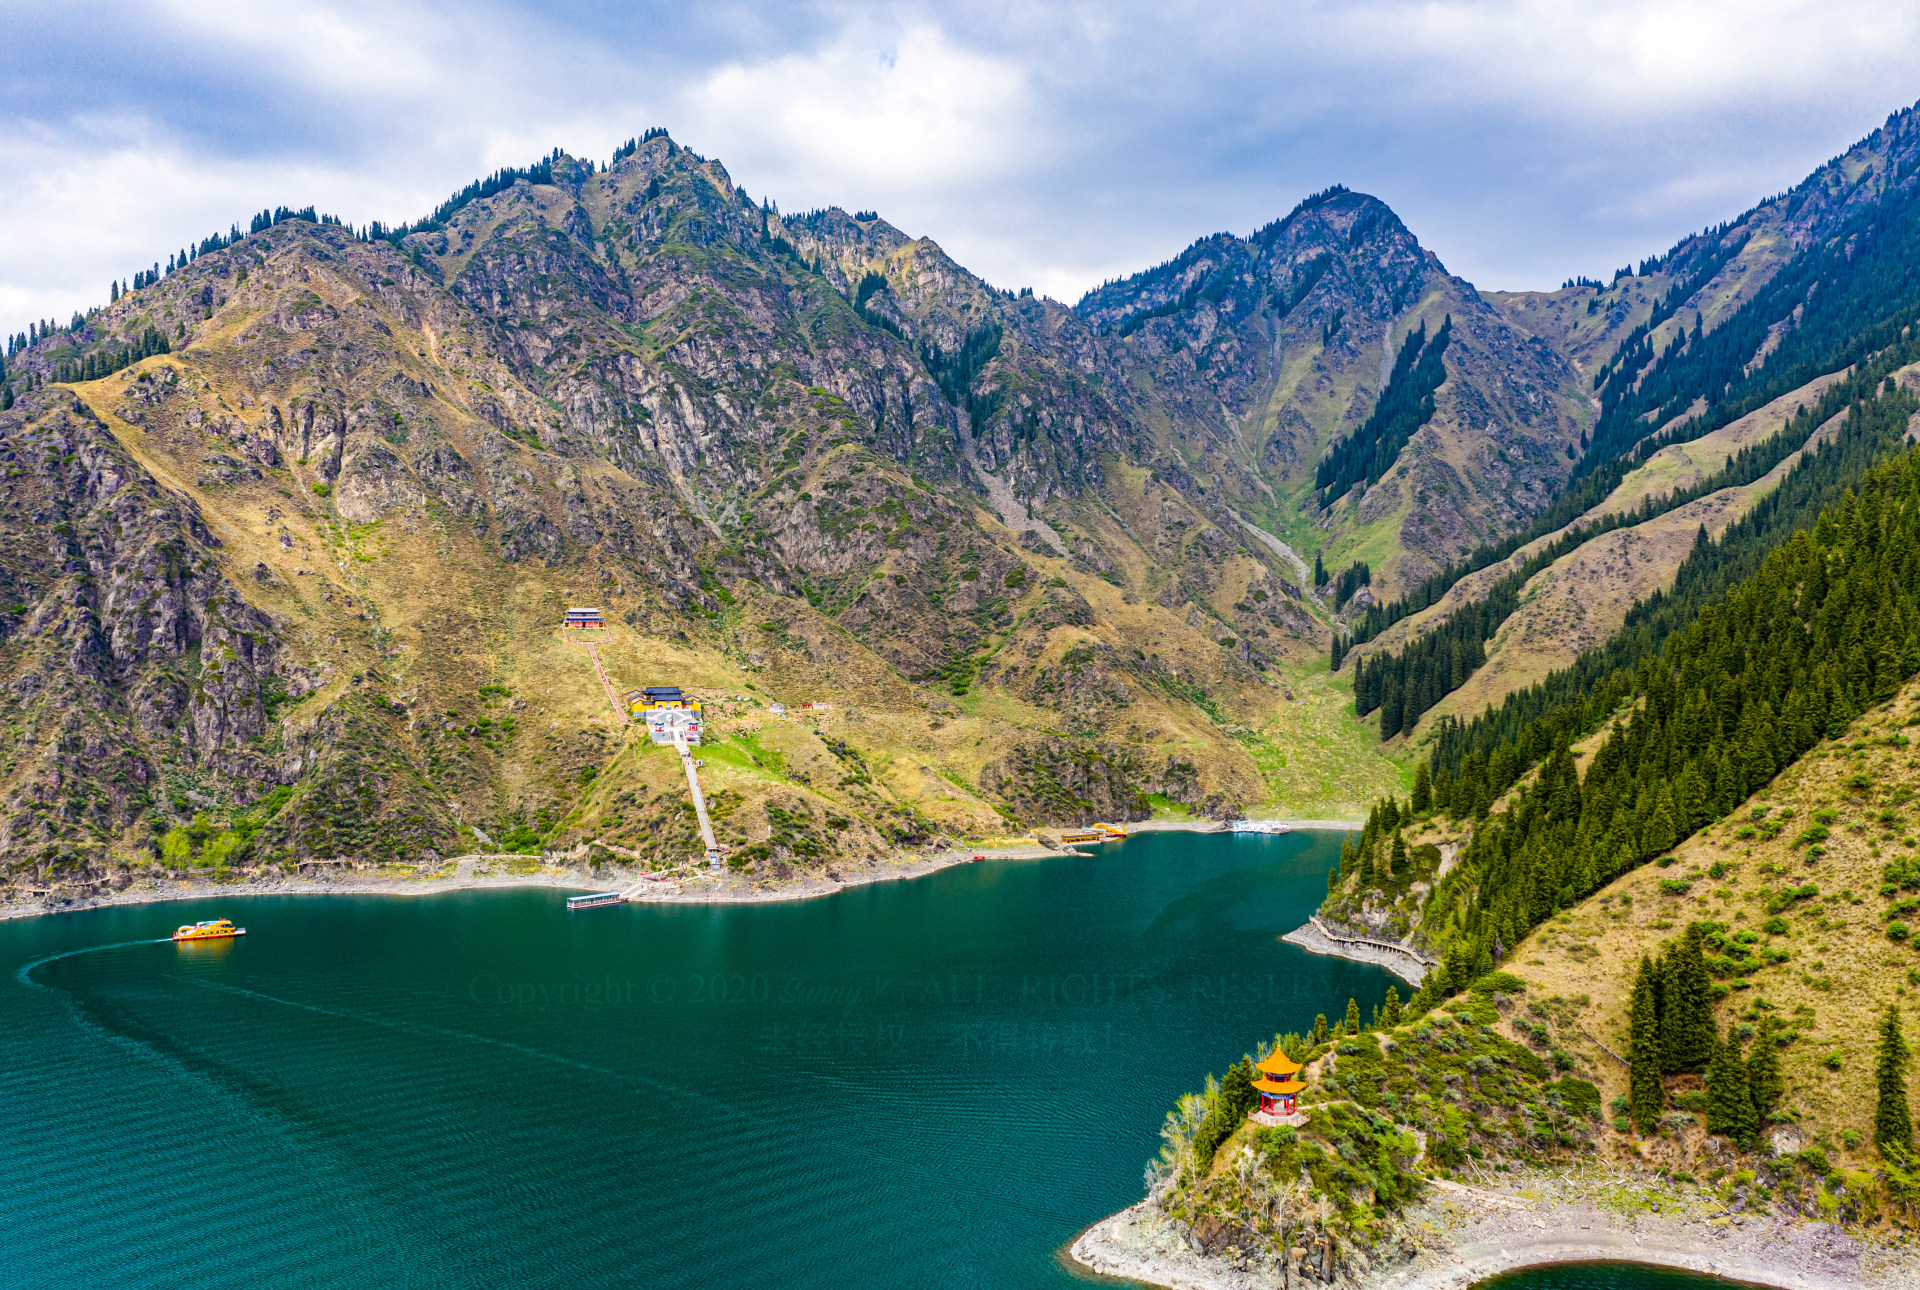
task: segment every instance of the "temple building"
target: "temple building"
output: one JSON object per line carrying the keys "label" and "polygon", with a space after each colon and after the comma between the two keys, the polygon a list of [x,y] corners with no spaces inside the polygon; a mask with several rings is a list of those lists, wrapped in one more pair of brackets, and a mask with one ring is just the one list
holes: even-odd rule
{"label": "temple building", "polygon": [[1289,1058],[1277,1047],[1270,1056],[1255,1065],[1254,1070],[1257,1077],[1251,1086],[1260,1095],[1260,1105],[1255,1115],[1262,1117],[1281,1117],[1296,1115],[1296,1099],[1308,1086],[1296,1077],[1303,1067]]}

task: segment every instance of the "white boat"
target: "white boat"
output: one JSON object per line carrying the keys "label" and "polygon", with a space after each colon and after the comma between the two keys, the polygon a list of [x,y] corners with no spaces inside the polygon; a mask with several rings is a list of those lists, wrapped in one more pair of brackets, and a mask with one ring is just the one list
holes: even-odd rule
{"label": "white boat", "polygon": [[1228,822],[1227,831],[1235,833],[1266,834],[1284,834],[1290,831],[1289,826],[1274,820],[1255,820],[1244,819]]}

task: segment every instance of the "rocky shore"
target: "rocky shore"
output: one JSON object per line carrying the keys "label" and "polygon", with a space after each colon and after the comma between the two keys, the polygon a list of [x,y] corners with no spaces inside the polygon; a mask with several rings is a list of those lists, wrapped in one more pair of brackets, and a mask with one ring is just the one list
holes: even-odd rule
{"label": "rocky shore", "polygon": [[[1920,1285],[1920,1256],[1911,1245],[1886,1244],[1825,1223],[1730,1212],[1712,1192],[1672,1189],[1623,1173],[1596,1170],[1575,1174],[1514,1175],[1510,1181],[1470,1186],[1444,1181],[1430,1181],[1424,1200],[1406,1211],[1390,1236],[1372,1251],[1338,1250],[1331,1283],[1346,1290],[1464,1290],[1494,1276],[1526,1267],[1600,1261],[1656,1265],[1789,1290],[1892,1290]],[[1149,1199],[1089,1227],[1069,1247],[1072,1259],[1091,1271],[1178,1290],[1264,1290],[1286,1286],[1301,1290],[1327,1283],[1296,1264],[1284,1282],[1278,1260],[1239,1256],[1234,1250],[1209,1250]]]}
{"label": "rocky shore", "polygon": [[1417,988],[1431,968],[1420,958],[1416,958],[1411,951],[1401,952],[1330,935],[1316,920],[1311,920],[1280,939],[1300,946],[1311,953],[1343,958],[1382,967]]}
{"label": "rocky shore", "polygon": [[[185,900],[274,895],[380,895],[425,896],[455,891],[533,887],[575,891],[623,890],[635,885],[643,871],[608,865],[596,872],[583,864],[545,864],[529,872],[513,872],[508,866],[520,857],[467,855],[434,872],[346,871],[316,876],[259,873],[229,878],[138,876],[123,889],[0,897],[0,920],[97,908]],[[1042,858],[1060,853],[1037,845],[986,850],[953,849],[930,853],[909,853],[860,865],[836,865],[824,873],[780,881],[758,881],[738,874],[689,868],[648,884],[635,899],[647,903],[752,903],[811,898],[870,883],[914,878],[970,860],[977,853],[1000,859]]]}
{"label": "rocky shore", "polygon": [[[260,895],[429,895],[471,889],[537,887],[577,891],[623,890],[635,885],[643,870],[615,864],[594,871],[582,862],[543,863],[528,872],[516,872],[510,867],[526,857],[502,855],[473,855],[456,858],[435,869],[340,870],[313,876],[256,871],[226,878],[135,875],[129,885],[113,890],[99,883],[86,888],[23,893],[0,890],[0,920],[95,908],[179,900]],[[1000,843],[904,852],[857,864],[835,864],[824,872],[771,880],[690,865],[649,884],[633,899],[647,903],[752,903],[807,899],[870,883],[916,878],[982,855],[989,859],[1039,859],[1070,853],[1073,848],[1030,842]],[[1155,820],[1128,825],[1131,833],[1164,831],[1217,832],[1224,826],[1213,820]],[[1283,821],[1300,829],[1354,829],[1349,821]]]}

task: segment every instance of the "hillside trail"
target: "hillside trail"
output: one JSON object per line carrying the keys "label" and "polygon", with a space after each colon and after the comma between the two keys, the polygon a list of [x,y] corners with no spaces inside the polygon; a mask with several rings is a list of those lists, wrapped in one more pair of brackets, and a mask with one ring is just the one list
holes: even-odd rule
{"label": "hillside trail", "polygon": [[610,705],[613,709],[618,723],[623,726],[628,723],[627,713],[620,703],[614,688],[611,684],[597,651],[597,642],[586,642],[586,648]]}

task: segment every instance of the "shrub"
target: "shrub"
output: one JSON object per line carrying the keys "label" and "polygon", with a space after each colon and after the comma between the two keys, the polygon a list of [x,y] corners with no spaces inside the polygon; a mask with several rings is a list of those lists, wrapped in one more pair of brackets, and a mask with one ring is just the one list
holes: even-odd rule
{"label": "shrub", "polygon": [[333,490],[332,484],[325,481],[315,481],[311,487],[313,493],[318,496],[324,498],[329,496]]}
{"label": "shrub", "polygon": [[1660,888],[1663,893],[1671,895],[1684,895],[1690,890],[1692,883],[1686,880],[1669,878],[1660,880]]}
{"label": "shrub", "polygon": [[1601,1107],[1601,1096],[1598,1087],[1587,1081],[1569,1076],[1561,1079],[1548,1087],[1558,1093],[1561,1101],[1569,1113],[1585,1117],[1598,1115]]}
{"label": "shrub", "polygon": [[1473,991],[1488,994],[1517,994],[1523,992],[1526,988],[1525,982],[1513,974],[1503,971],[1496,971],[1487,974],[1474,981],[1471,987]]}
{"label": "shrub", "polygon": [[191,841],[185,829],[177,827],[170,830],[159,840],[159,855],[162,863],[171,868],[186,868],[192,863],[192,852]]}
{"label": "shrub", "polygon": [[230,830],[221,833],[209,840],[202,851],[201,864],[223,871],[232,863],[243,856],[246,848],[246,840],[241,833]]}
{"label": "shrub", "polygon": [[1784,919],[1776,915],[1768,918],[1761,924],[1761,931],[1773,935],[1779,935],[1788,934],[1789,926]]}
{"label": "shrub", "polygon": [[1886,934],[1889,939],[1897,943],[1906,941],[1909,937],[1910,933],[1909,927],[1905,922],[1896,920],[1888,926]]}

